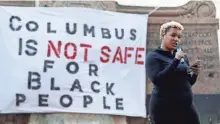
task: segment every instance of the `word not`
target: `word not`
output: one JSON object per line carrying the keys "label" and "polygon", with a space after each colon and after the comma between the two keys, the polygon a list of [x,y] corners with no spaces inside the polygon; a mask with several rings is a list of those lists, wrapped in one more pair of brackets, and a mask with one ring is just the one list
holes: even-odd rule
{"label": "word not", "polygon": [[[127,64],[128,60],[128,58],[132,58],[133,59],[133,63],[140,65],[143,65],[144,63],[144,59],[143,57],[145,53],[145,49],[141,47],[137,47],[136,49],[132,47],[125,47],[123,48],[119,46],[117,47],[116,51],[114,51],[108,46],[102,46],[101,48],[101,52],[100,61],[104,63],[110,63],[108,62],[114,63],[118,62],[122,64]],[[48,45],[47,53],[47,57],[51,57],[52,52],[54,53],[55,57],[60,58],[61,58],[61,56],[67,59],[75,60],[78,54],[79,48],[83,48],[84,49],[84,53],[83,56],[85,62],[87,62],[89,57],[89,51],[92,47],[92,45],[90,44],[80,43],[80,46],[78,46],[73,42],[66,42],[58,41],[56,46],[51,40],[49,40]],[[134,57],[131,56],[133,55]]]}

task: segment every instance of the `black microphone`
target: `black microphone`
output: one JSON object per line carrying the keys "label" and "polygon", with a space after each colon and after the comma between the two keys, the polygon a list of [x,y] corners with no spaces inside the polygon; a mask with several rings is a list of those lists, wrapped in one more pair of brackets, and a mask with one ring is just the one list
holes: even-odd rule
{"label": "black microphone", "polygon": [[[192,77],[194,73],[191,69],[188,69],[187,71],[189,75],[190,73],[191,77]],[[181,49],[181,48],[178,44],[177,46],[177,51],[180,51]],[[184,63],[184,58],[181,58],[180,62],[181,60],[181,63]]]}
{"label": "black microphone", "polygon": [[[177,46],[177,52],[178,52],[182,50],[180,46],[178,44]],[[182,63],[184,63],[184,58],[182,57],[180,61]]]}

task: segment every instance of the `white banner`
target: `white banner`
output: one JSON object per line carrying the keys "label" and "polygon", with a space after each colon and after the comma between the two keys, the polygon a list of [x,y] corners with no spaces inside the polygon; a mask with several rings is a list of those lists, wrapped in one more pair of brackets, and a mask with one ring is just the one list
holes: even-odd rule
{"label": "white banner", "polygon": [[93,113],[146,117],[145,100],[145,61],[147,25],[148,15],[127,14],[84,8],[49,8],[15,7],[0,7],[1,20],[0,27],[0,52],[1,62],[0,91],[1,95],[0,108],[0,113],[30,113],[35,112],[39,113],[56,112]]}

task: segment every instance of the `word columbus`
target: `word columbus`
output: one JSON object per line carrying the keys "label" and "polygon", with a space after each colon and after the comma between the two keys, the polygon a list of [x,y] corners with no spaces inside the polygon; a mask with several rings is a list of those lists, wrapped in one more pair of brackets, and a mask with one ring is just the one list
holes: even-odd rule
{"label": "word columbus", "polygon": [[[80,24],[72,22],[73,23],[66,22],[64,28],[67,34],[71,35],[75,35],[79,33],[84,36],[88,36],[95,37],[100,36],[100,32],[101,34],[101,38],[106,39],[110,39],[114,38],[118,40],[122,40],[125,38],[129,37],[132,41],[136,40],[137,34],[137,30],[133,28],[128,31],[122,28],[115,28],[111,29],[103,27],[99,28],[96,27],[92,25],[90,26],[87,24]],[[38,21],[27,21],[27,22],[23,20],[18,16],[11,16],[9,20],[9,26],[12,31],[22,31],[26,30],[30,32],[34,32],[38,31],[40,27],[39,23],[36,22]],[[55,29],[55,25],[57,24],[54,24],[54,27],[53,27],[51,22],[47,22],[46,25],[46,30],[45,28],[46,33],[50,34],[54,34],[59,33],[57,29]]]}

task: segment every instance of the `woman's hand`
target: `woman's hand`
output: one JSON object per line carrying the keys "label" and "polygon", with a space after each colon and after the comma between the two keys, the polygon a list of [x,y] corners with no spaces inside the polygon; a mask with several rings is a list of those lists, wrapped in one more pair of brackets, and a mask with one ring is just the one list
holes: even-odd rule
{"label": "woman's hand", "polygon": [[175,58],[179,60],[184,57],[186,53],[185,54],[182,50],[178,50],[175,55]]}
{"label": "woman's hand", "polygon": [[202,61],[201,60],[197,60],[191,67],[190,65],[190,69],[195,73],[193,74],[198,75],[200,73],[201,69],[201,63]]}

